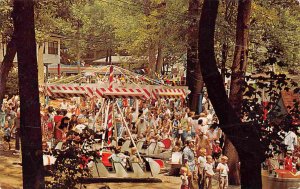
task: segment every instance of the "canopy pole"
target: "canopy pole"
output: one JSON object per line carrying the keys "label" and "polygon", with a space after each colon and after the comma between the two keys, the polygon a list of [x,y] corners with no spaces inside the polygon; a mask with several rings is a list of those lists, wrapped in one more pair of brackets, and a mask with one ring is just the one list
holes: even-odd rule
{"label": "canopy pole", "polygon": [[108,137],[107,143],[110,145],[112,141],[111,140],[112,134],[113,134],[112,130],[113,132],[113,119],[114,115],[113,117],[114,113],[113,115],[114,111],[113,110],[115,102],[112,102],[109,106],[108,116],[107,125],[107,131],[108,129],[107,135],[107,139]]}
{"label": "canopy pole", "polygon": [[105,135],[107,127],[108,114],[110,105],[110,99],[107,104],[105,115],[105,119],[104,123],[105,127],[104,133],[102,135],[102,142],[100,150],[102,150],[100,152],[100,156],[102,156],[103,149],[104,145]]}
{"label": "canopy pole", "polygon": [[108,89],[112,89],[113,85],[113,81],[114,73],[113,74],[114,70],[112,64],[110,67],[109,83],[109,85]]}
{"label": "canopy pole", "polygon": [[96,121],[98,118],[101,112],[101,115],[105,106],[105,102],[103,98],[102,100],[101,105],[101,107],[95,116],[93,123],[93,128],[95,128],[95,125]]}
{"label": "canopy pole", "polygon": [[138,157],[142,163],[142,159],[136,145],[134,140],[129,129],[126,121],[120,108],[118,103],[116,103],[117,105],[118,110],[120,113],[122,120],[123,121],[126,128],[129,134],[131,140],[134,146],[137,150],[137,153]]}

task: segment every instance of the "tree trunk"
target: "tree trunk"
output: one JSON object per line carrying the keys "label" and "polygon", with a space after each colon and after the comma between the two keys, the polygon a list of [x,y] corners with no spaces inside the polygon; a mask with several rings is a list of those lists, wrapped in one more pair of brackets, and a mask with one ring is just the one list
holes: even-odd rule
{"label": "tree trunk", "polygon": [[162,74],[163,60],[163,47],[161,43],[162,42],[159,42],[158,47],[157,59],[156,66],[156,73],[161,74]]}
{"label": "tree trunk", "polygon": [[153,78],[155,76],[156,66],[156,47],[155,43],[151,41],[149,47],[148,52],[149,57],[148,62],[149,60],[148,64],[149,72],[149,76]]}
{"label": "tree trunk", "polygon": [[228,158],[228,166],[230,171],[229,174],[229,184],[234,185],[239,185],[241,184],[240,179],[240,174],[239,157],[237,152],[235,148],[229,139],[226,136],[225,140],[224,151],[224,156],[225,154]]}
{"label": "tree trunk", "polygon": [[233,62],[231,70],[232,71],[230,91],[230,95],[229,99],[234,109],[238,113],[239,117],[241,113],[242,102],[244,89],[243,87],[244,77],[246,72],[247,60],[248,48],[249,26],[250,22],[251,4],[251,0],[242,0],[244,1],[239,1],[238,8],[237,22],[236,33],[236,43]]}
{"label": "tree trunk", "polygon": [[[148,64],[149,76],[153,78],[155,76],[156,66],[156,48],[157,48],[155,43],[152,38],[150,38],[148,44]],[[149,17],[151,12],[150,13],[151,5],[151,0],[145,0],[142,2],[144,2],[143,6],[144,10],[144,14],[148,17]],[[151,27],[148,23],[147,28],[148,29],[152,28]]]}
{"label": "tree trunk", "polygon": [[[231,170],[229,173],[229,184],[234,185],[240,185],[240,174],[239,159],[238,154],[236,150],[233,145],[227,137],[225,138],[224,153],[229,159],[228,162],[229,169]],[[221,54],[222,54],[221,67],[221,72],[224,83],[225,83],[226,78],[225,77],[227,57],[228,57],[228,51],[229,49],[228,42],[229,39],[226,33],[225,35],[225,40],[222,45],[222,49]],[[235,2],[231,1],[227,1],[226,3],[225,1],[225,21],[228,23],[229,27],[234,27],[233,17],[233,13],[234,13],[233,9],[235,6]]]}
{"label": "tree trunk", "polygon": [[20,103],[20,112],[21,116],[20,120],[21,132],[22,156],[23,189],[36,189],[45,188],[44,177],[44,171],[42,155],[42,145],[41,126],[38,81],[38,69],[36,53],[35,28],[34,25],[34,0],[23,0],[25,1],[15,0],[14,3],[13,14],[14,28],[16,33],[18,64],[19,64],[18,71],[19,81]]}
{"label": "tree trunk", "polygon": [[78,40],[76,40],[76,58],[78,73],[78,75],[81,75],[81,56],[80,41],[81,37],[80,32],[80,24],[78,21],[77,25],[78,23],[77,27],[76,36]]}
{"label": "tree trunk", "polygon": [[14,34],[11,40],[8,44],[6,49],[6,53],[3,60],[1,65],[0,66],[0,108],[2,105],[3,99],[5,94],[6,84],[8,76],[9,71],[11,70],[13,66],[13,62],[16,52],[16,40]]}
{"label": "tree trunk", "polygon": [[164,75],[166,71],[166,65],[168,65],[168,63],[164,62],[163,61],[162,72],[163,76]]}
{"label": "tree trunk", "polygon": [[[231,68],[232,74],[231,79],[230,94],[229,99],[230,103],[233,107],[238,116],[241,116],[241,111],[243,95],[244,87],[243,89],[244,76],[246,72],[247,60],[248,45],[249,29],[250,20],[251,4],[251,0],[242,0],[244,1],[239,1],[238,5],[238,9],[236,33],[236,43],[233,63]],[[230,148],[225,151],[225,153],[229,158],[229,167],[232,171],[230,175],[230,183],[236,185],[240,184],[239,178],[238,167],[238,156],[232,145],[230,143],[227,139],[226,143],[225,148]]]}
{"label": "tree trunk", "polygon": [[108,64],[109,52],[108,48],[106,51],[106,59],[105,60],[106,64]]}
{"label": "tree trunk", "polygon": [[236,113],[230,104],[224,88],[223,80],[218,70],[215,57],[214,44],[214,37],[216,18],[217,17],[219,1],[204,0],[202,11],[199,24],[199,39],[198,43],[199,47],[199,60],[204,81],[206,85],[209,97],[220,122],[220,127],[233,144],[235,147],[239,155],[241,163],[241,185],[242,189],[262,189],[261,172],[261,163],[264,159],[264,154],[262,146],[260,143],[260,139],[256,129],[249,124],[242,125],[240,120]]}
{"label": "tree trunk", "polygon": [[109,64],[112,65],[112,48],[110,46],[109,55]]}
{"label": "tree trunk", "polygon": [[187,61],[187,70],[186,79],[187,85],[191,91],[189,95],[189,108],[197,113],[198,113],[199,107],[200,94],[201,94],[203,87],[203,81],[198,56],[198,41],[197,43],[198,35],[198,28],[199,8],[199,4],[200,4],[199,0],[190,0],[189,3],[189,10],[188,8],[189,15],[190,19],[191,17],[188,35]]}

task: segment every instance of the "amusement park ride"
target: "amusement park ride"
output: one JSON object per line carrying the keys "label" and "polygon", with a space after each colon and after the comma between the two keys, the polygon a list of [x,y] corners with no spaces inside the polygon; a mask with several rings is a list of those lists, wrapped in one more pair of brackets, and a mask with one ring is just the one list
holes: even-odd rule
{"label": "amusement park ride", "polygon": [[[156,81],[116,66],[106,66],[107,73],[104,75],[104,79],[109,72],[108,82],[96,83],[84,83],[76,82],[62,83],[60,82],[48,83],[43,87],[44,95],[53,98],[87,97],[94,98],[102,98],[101,107],[95,117],[94,126],[99,116],[102,115],[102,124],[106,130],[102,136],[101,144],[97,145],[101,158],[96,160],[90,168],[92,173],[92,177],[87,179],[94,181],[113,181],[120,182],[129,180],[132,182],[162,182],[157,177],[164,165],[164,163],[161,159],[157,158],[163,151],[167,151],[171,149],[171,140],[167,139],[160,141],[160,145],[156,142],[150,143],[146,149],[143,149],[144,141],[136,141],[133,137],[128,124],[125,119],[122,111],[116,99],[130,98],[136,100],[157,100],[161,98],[178,98],[183,101],[189,92],[187,87],[179,86],[174,87],[161,84]],[[108,159],[112,152],[103,150],[107,146],[113,146],[118,144],[118,137],[116,137],[116,141],[112,141],[113,129],[114,112],[120,115],[124,131],[129,134],[129,139],[124,142],[121,147],[121,152],[130,152],[130,146],[135,147],[137,156],[141,163],[134,162],[130,162],[130,171],[119,162],[110,162]],[[114,82],[114,70],[127,80],[127,83],[120,83]],[[52,160],[45,164],[54,164],[55,160],[53,157],[44,157]],[[100,70],[96,68],[91,75],[95,76]],[[142,81],[147,84],[136,84],[135,80]],[[59,143],[57,148],[62,147]],[[104,137],[106,132],[108,136]],[[101,72],[104,72],[102,67]]]}

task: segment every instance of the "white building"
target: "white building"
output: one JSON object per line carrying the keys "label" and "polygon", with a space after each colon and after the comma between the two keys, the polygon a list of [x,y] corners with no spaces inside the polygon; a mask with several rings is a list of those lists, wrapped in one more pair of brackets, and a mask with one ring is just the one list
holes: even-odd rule
{"label": "white building", "polygon": [[[59,64],[60,62],[60,50],[61,36],[56,35],[52,35],[48,41],[49,42],[44,42],[43,60],[44,64]],[[7,44],[3,43],[0,43],[0,62],[2,62],[4,57],[6,53]],[[14,63],[17,63],[17,54],[14,59]],[[38,50],[38,44],[37,46],[37,52]],[[0,37],[0,41],[2,41],[1,39]]]}

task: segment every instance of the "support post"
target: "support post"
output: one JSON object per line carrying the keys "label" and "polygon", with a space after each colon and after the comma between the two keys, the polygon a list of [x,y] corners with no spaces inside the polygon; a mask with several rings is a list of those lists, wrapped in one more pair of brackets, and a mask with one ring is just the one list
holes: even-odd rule
{"label": "support post", "polygon": [[130,138],[134,146],[137,150],[137,154],[141,162],[142,162],[142,159],[136,145],[134,140],[129,129],[126,121],[120,108],[117,102],[117,106],[119,113],[120,111],[121,118],[126,128],[128,133],[129,133]]}
{"label": "support post", "polygon": [[[105,121],[104,119],[105,130],[106,131],[107,127],[108,113],[109,109],[110,101],[108,101],[107,106],[105,113]],[[102,155],[104,145],[105,135],[106,132],[105,132],[104,132],[102,136],[102,141],[100,155]]]}

